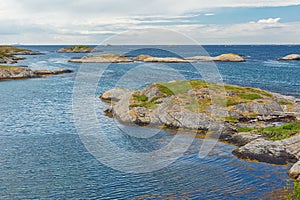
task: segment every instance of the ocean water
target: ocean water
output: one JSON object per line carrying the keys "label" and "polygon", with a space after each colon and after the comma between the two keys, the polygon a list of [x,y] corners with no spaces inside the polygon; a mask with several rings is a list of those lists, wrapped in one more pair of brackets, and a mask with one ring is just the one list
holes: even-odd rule
{"label": "ocean water", "polygon": [[[263,163],[249,162],[236,159],[230,152],[236,147],[219,142],[205,158],[198,158],[198,152],[204,140],[200,138],[195,138],[188,151],[179,159],[163,169],[147,173],[127,173],[113,169],[99,161],[89,151],[79,135],[75,125],[73,106],[74,86],[77,74],[86,68],[93,69],[92,73],[87,75],[87,79],[97,73],[104,72],[95,87],[94,106],[101,130],[100,134],[104,134],[119,147],[127,151],[138,152],[146,152],[158,149],[165,145],[175,136],[173,132],[162,130],[155,136],[148,138],[137,138],[126,133],[131,132],[150,132],[157,131],[147,128],[128,127],[120,125],[116,120],[106,117],[103,111],[108,105],[100,101],[98,97],[102,92],[117,86],[136,89],[157,81],[167,81],[177,79],[192,79],[205,78],[205,74],[198,74],[193,65],[216,67],[219,75],[225,83],[256,87],[288,95],[300,97],[300,62],[294,61],[288,62],[276,61],[276,59],[287,54],[300,52],[300,46],[248,46],[206,46],[202,47],[212,56],[224,53],[238,53],[245,56],[247,62],[242,63],[190,64],[185,63],[163,64],[141,63],[137,62],[124,64],[82,64],[66,62],[73,57],[80,57],[87,54],[59,54],[54,52],[62,46],[26,46],[26,48],[40,51],[45,54],[40,55],[26,56],[27,59],[18,64],[27,65],[34,69],[49,69],[68,68],[74,70],[74,73],[36,79],[0,82],[0,187],[0,199],[7,199],[165,199],[169,198],[178,199],[257,199],[270,192],[286,185],[288,166],[275,166]],[[132,56],[142,53],[160,56],[194,56],[204,51],[200,47],[194,46],[101,46],[102,53],[120,53]],[[124,165],[134,165],[139,163],[127,163],[125,158]]]}

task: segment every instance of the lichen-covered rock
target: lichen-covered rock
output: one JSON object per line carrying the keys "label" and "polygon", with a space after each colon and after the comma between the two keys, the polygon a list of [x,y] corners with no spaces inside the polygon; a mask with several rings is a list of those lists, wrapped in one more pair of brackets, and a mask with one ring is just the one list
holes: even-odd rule
{"label": "lichen-covered rock", "polygon": [[300,60],[300,54],[291,54],[289,55],[288,55],[278,59],[279,60],[283,60],[287,61],[292,60]]}

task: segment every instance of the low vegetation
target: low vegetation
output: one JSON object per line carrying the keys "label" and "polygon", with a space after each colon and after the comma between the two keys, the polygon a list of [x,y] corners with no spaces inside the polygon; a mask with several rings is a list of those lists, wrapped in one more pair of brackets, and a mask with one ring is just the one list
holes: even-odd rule
{"label": "low vegetation", "polygon": [[[175,95],[179,96],[184,102],[184,98],[189,98],[190,95],[187,94],[188,91],[192,89],[205,89],[209,91],[209,93],[214,93],[214,102],[221,106],[225,106],[230,107],[242,103],[247,103],[251,101],[266,98],[270,99],[273,95],[266,91],[259,89],[246,87],[242,87],[230,85],[223,85],[216,83],[206,83],[205,81],[197,80],[193,80],[189,81],[179,81],[156,83],[156,85],[162,93],[166,96]],[[197,110],[202,112],[206,112],[206,108],[212,105],[212,99],[208,98],[203,98],[200,100],[198,100],[198,104],[199,108],[195,109],[194,107],[192,110]],[[226,100],[224,92],[231,95],[226,95]]]}
{"label": "low vegetation", "polygon": [[247,127],[238,129],[238,132],[251,132],[260,134],[266,137],[271,140],[281,140],[295,135],[298,133],[300,133],[300,121],[295,121],[297,122],[293,122],[285,124],[281,126],[275,127],[257,128],[253,128]]}
{"label": "low vegetation", "polygon": [[286,188],[286,190],[291,191],[286,197],[286,200],[299,200],[300,198],[300,182],[294,182],[293,186],[292,188],[289,184]]}

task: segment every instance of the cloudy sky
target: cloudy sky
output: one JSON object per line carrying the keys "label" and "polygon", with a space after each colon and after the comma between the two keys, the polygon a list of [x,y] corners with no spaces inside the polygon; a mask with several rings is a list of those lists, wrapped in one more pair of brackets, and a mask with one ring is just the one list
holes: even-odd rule
{"label": "cloudy sky", "polygon": [[[6,1],[0,0],[0,44],[98,44],[105,39],[128,30],[144,30],[151,28],[172,30],[190,37],[202,44],[300,44],[300,0],[194,0],[152,0],[148,1],[142,0],[21,0],[12,0]],[[175,43],[182,44],[187,42],[178,39]]]}

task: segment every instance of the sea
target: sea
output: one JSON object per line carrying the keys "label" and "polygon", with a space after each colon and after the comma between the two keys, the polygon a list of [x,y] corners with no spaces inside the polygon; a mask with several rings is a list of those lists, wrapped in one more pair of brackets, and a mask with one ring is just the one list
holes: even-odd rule
{"label": "sea", "polygon": [[[127,46],[115,45],[97,46],[102,51],[91,54],[118,53],[133,57],[140,54],[146,54],[163,57],[185,57],[201,55],[209,55],[214,56],[225,53],[236,53],[244,56],[247,62],[235,63],[226,62],[212,63],[144,63],[140,62],[105,64],[89,64],[71,63],[67,60],[88,55],[83,53],[56,53],[64,45],[42,46],[21,46],[22,47],[43,53],[39,55],[25,55],[26,59],[15,65],[26,65],[33,69],[46,69],[53,70],[63,68],[72,69],[73,73],[34,79],[5,81],[0,82],[0,199],[199,199],[259,199],[270,192],[285,187],[289,179],[287,172],[290,167],[240,160],[230,153],[237,147],[217,141],[206,156],[198,157],[202,145],[212,139],[200,137],[195,137],[181,156],[169,162],[167,157],[152,158],[166,164],[158,168],[149,168],[146,163],[152,161],[133,162],[130,157],[118,158],[126,154],[112,152],[109,148],[99,151],[85,140],[88,136],[79,128],[74,106],[78,107],[74,98],[78,98],[77,90],[85,83],[89,92],[83,93],[80,97],[82,104],[93,110],[97,128],[93,129],[93,134],[100,136],[99,140],[106,138],[105,142],[110,142],[117,148],[130,153],[150,153],[166,146],[176,137],[176,131],[162,129],[158,130],[147,127],[132,127],[120,124],[117,120],[106,116],[104,110],[110,106],[99,99],[99,95],[107,90],[117,87],[140,89],[154,82],[162,81],[198,79],[259,88],[286,95],[300,97],[300,61],[280,61],[276,59],[292,53],[300,53],[300,45],[248,45],[162,46],[153,45],[145,46]],[[120,160],[112,165],[103,158]],[[137,133],[146,133],[140,138]],[[103,144],[104,140],[95,143]],[[169,151],[176,151],[175,147]]]}

